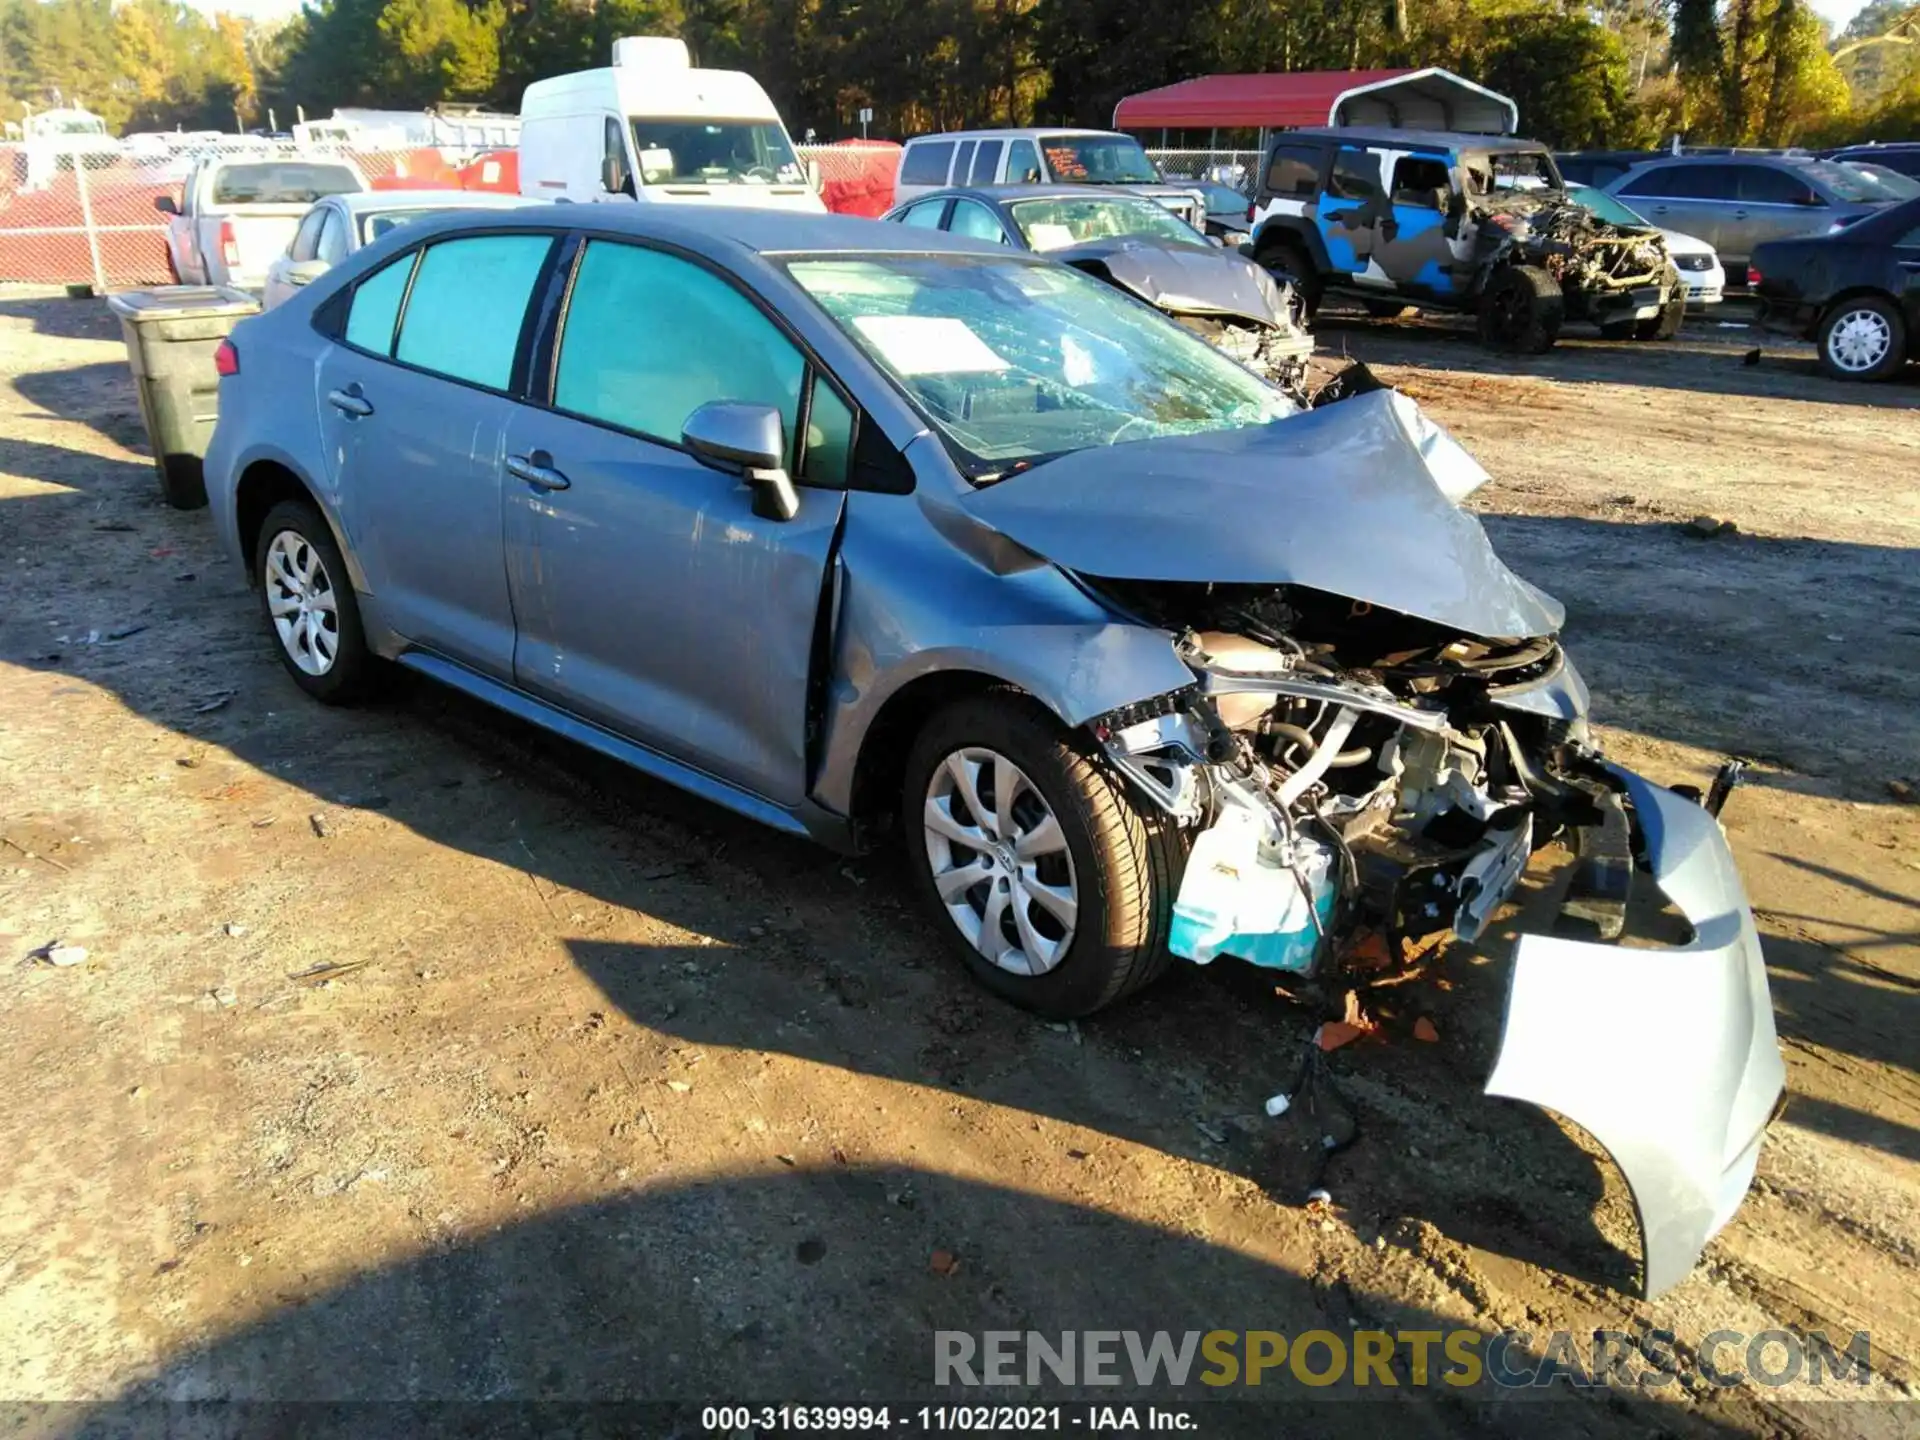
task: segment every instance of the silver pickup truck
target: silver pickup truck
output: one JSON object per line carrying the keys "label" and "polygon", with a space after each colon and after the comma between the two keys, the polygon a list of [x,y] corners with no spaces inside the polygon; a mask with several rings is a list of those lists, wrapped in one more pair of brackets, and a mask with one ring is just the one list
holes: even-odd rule
{"label": "silver pickup truck", "polygon": [[157,210],[169,216],[167,241],[171,265],[179,283],[233,286],[257,291],[264,285],[269,265],[286,250],[304,214],[315,201],[327,195],[368,190],[362,174],[345,160],[256,155],[206,155],[195,162],[178,197],[165,193],[154,200]]}

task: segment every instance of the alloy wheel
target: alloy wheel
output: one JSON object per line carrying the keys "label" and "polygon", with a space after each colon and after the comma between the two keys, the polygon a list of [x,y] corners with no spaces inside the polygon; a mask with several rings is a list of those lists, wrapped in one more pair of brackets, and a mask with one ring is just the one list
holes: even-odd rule
{"label": "alloy wheel", "polygon": [[1862,308],[1847,312],[1839,317],[1829,329],[1827,344],[1830,359],[1836,367],[1849,373],[1870,372],[1883,363],[1893,343],[1892,328],[1885,316],[1872,309]]}
{"label": "alloy wheel", "polygon": [[282,530],[273,537],[268,549],[264,571],[268,610],[277,635],[291,662],[308,676],[326,676],[338,658],[340,637],[337,598],[333,581],[318,550],[302,535],[292,530]]}
{"label": "alloy wheel", "polygon": [[1073,862],[1057,816],[1027,775],[1009,759],[986,747],[966,747],[948,754],[930,777],[924,811],[924,832],[932,880],[943,907],[969,943],[990,963],[1015,975],[1039,976],[1057,967],[1073,940],[1079,900]]}

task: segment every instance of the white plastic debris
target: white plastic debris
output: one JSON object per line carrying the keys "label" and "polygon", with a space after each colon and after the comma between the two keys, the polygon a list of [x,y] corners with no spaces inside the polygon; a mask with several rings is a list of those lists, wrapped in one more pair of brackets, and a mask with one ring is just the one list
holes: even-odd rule
{"label": "white plastic debris", "polygon": [[60,967],[69,967],[79,965],[87,960],[89,952],[84,946],[59,944],[47,947],[45,957],[50,964]]}
{"label": "white plastic debris", "polygon": [[1269,1098],[1265,1103],[1265,1113],[1272,1118],[1278,1118],[1286,1114],[1290,1107],[1291,1101],[1289,1096],[1285,1094],[1278,1094]]}

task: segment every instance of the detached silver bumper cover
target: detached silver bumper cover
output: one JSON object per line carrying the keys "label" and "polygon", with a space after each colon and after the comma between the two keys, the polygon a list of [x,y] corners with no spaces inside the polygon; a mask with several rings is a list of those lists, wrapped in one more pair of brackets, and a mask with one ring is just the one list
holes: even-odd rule
{"label": "detached silver bumper cover", "polygon": [[1635,949],[1537,935],[1524,937],[1517,947],[1499,1055],[1486,1092],[1543,1106],[1582,1126],[1610,1153],[1633,1193],[1642,1235],[1646,1294],[1655,1296],[1681,1281],[1741,1204],[1755,1171],[1762,1134],[1784,1088],[1784,1074],[1760,943],[1731,851],[1716,820],[1694,802],[1618,767],[1610,767],[1627,789],[1654,881],[1694,929],[1693,941],[1679,948]]}

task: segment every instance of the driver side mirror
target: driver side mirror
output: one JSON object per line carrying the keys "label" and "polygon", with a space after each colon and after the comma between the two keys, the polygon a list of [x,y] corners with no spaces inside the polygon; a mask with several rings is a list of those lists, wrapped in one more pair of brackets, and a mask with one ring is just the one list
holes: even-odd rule
{"label": "driver side mirror", "polygon": [[301,261],[292,261],[288,263],[283,273],[287,282],[295,286],[303,286],[321,277],[331,268],[327,261],[315,258]]}
{"label": "driver side mirror", "polygon": [[602,159],[600,180],[603,191],[608,194],[635,196],[631,174],[624,174],[625,168],[621,156],[606,154]]}
{"label": "driver side mirror", "polygon": [[178,203],[171,194],[161,194],[154,198],[153,203],[155,210],[162,214],[173,215],[180,214]]}
{"label": "driver side mirror", "polygon": [[799,507],[797,489],[784,467],[785,445],[784,423],[779,411],[770,406],[721,400],[703,405],[685,419],[681,442],[698,461],[723,473],[742,477],[753,490],[753,513],[762,518],[785,521],[795,518]]}

